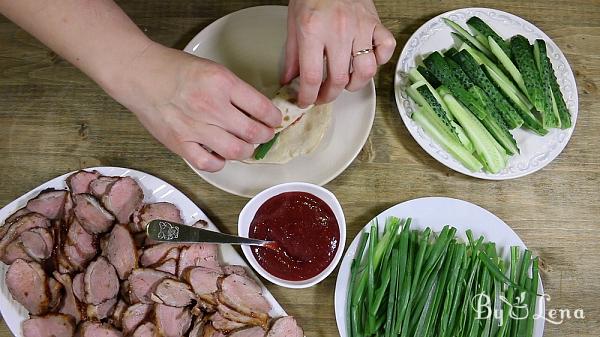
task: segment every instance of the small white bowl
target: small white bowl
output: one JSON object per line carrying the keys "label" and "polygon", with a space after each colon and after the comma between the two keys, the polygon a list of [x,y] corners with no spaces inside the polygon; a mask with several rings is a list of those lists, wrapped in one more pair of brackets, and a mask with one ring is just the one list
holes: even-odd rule
{"label": "small white bowl", "polygon": [[271,274],[260,265],[252,253],[250,246],[242,246],[242,250],[246,258],[252,267],[263,277],[273,283],[288,288],[308,288],[320,282],[330,275],[341,259],[344,251],[346,236],[346,226],[344,214],[341,206],[334,194],[324,188],[314,184],[298,182],[292,182],[274,186],[265,190],[258,194],[247,203],[240,213],[238,221],[238,235],[244,237],[249,237],[249,227],[258,209],[269,199],[277,195],[287,192],[304,192],[312,194],[324,201],[332,210],[336,218],[339,228],[340,235],[338,248],[334,258],[328,267],[315,277],[306,280],[298,281],[291,281],[276,277]]}

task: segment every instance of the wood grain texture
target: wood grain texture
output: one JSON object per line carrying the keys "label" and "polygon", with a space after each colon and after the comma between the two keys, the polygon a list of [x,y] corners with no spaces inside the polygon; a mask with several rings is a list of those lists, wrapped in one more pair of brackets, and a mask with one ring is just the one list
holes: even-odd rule
{"label": "wood grain texture", "polygon": [[[443,11],[475,5],[468,1],[430,1],[384,0],[376,2],[383,22],[396,36],[399,47],[391,63],[382,67],[376,79],[377,93],[377,114],[370,138],[356,161],[342,175],[326,186],[338,196],[346,212],[349,242],[374,215],[397,203],[422,196],[447,196],[471,201],[488,209],[507,222],[543,261],[543,283],[552,300],[546,308],[584,308],[585,320],[569,320],[561,325],[546,324],[545,336],[597,336],[600,326],[600,154],[600,4],[599,0],[551,1],[477,1],[476,6],[497,8],[516,14],[532,22],[547,33],[562,49],[575,72],[580,96],[579,116],[573,137],[563,153],[542,171],[517,180],[496,182],[479,180],[461,175],[438,163],[420,148],[404,128],[393,99],[393,68],[401,48],[412,32],[427,20]],[[4,18],[0,18],[0,171],[1,180],[0,202],[2,206],[45,181],[71,170],[98,165],[130,167],[151,173],[172,183],[203,208],[223,231],[234,233],[237,216],[247,199],[229,195],[209,185],[199,178],[177,157],[152,138],[131,113],[114,101],[82,74]],[[229,1],[205,0],[193,1],[132,0],[119,2],[136,23],[153,39],[170,46],[181,48],[201,29],[219,17],[242,8],[266,4],[285,4],[286,1],[233,0]],[[304,290],[290,290],[271,285],[267,285],[286,310],[297,317],[306,330],[306,336],[337,336],[333,307],[334,275],[317,286]],[[0,327],[0,337],[12,336],[3,322]]]}

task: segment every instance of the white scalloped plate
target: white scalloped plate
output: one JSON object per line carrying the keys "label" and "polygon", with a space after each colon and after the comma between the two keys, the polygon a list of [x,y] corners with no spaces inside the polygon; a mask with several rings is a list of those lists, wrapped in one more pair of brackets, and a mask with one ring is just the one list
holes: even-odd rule
{"label": "white scalloped plate", "polygon": [[[298,157],[283,165],[271,164],[248,164],[236,161],[229,161],[223,170],[216,173],[203,172],[192,167],[196,173],[209,183],[227,192],[246,197],[251,197],[263,190],[278,184],[298,181],[312,183],[322,186],[341,174],[354,160],[367,140],[374,120],[376,99],[374,82],[370,81],[368,85],[359,91],[353,93],[345,91],[333,102],[332,121],[320,145],[310,154]],[[268,97],[272,97],[279,86],[279,75],[283,62],[286,31],[287,6],[259,6],[240,10],[225,16],[212,23],[195,36],[184,49],[187,53],[210,59],[226,66],[238,76],[252,85]]]}
{"label": "white scalloped plate", "polygon": [[[429,227],[438,234],[446,224],[457,228],[457,237],[466,240],[466,230],[471,229],[476,238],[483,235],[486,241],[494,241],[500,255],[506,260],[510,260],[510,246],[518,246],[526,250],[525,244],[509,226],[494,214],[483,208],[469,202],[457,199],[442,197],[427,197],[411,200],[398,204],[384,211],[376,217],[380,224],[384,224],[387,218],[391,216],[402,218],[412,218],[411,228],[421,230]],[[361,235],[357,235],[349,247],[340,265],[335,291],[335,311],[337,326],[341,337],[347,337],[347,297],[351,263],[355,256]],[[533,337],[543,337],[545,304],[542,296],[537,300]],[[541,277],[540,278],[538,294],[544,294]],[[371,227],[369,222],[359,234]],[[385,229],[380,225],[380,234]]]}
{"label": "white scalloped plate", "polygon": [[[185,223],[190,224],[202,219],[208,222],[208,228],[215,231],[220,231],[198,207],[180,191],[168,183],[154,176],[137,170],[115,167],[94,167],[86,170],[98,170],[102,175],[117,176],[129,176],[137,180],[144,191],[145,202],[157,202],[162,201],[174,203],[180,209]],[[22,337],[21,323],[28,318],[28,312],[17,302],[13,300],[6,286],[5,275],[7,268],[6,264],[0,263],[0,310],[4,319],[14,336]],[[229,245],[220,245],[220,261],[227,264],[243,265],[261,286],[264,296],[272,306],[270,316],[275,317],[286,315],[285,311],[255,275],[251,269],[238,253]],[[43,184],[15,200],[0,210],[0,224],[10,215],[25,205],[28,200],[34,197],[41,191],[48,188],[65,189],[65,178],[72,173],[67,173]]]}
{"label": "white scalloped plate", "polygon": [[[448,167],[463,174],[483,179],[500,180],[517,178],[530,174],[545,167],[560,154],[567,144],[573,132],[578,114],[578,96],[575,78],[566,58],[555,43],[543,32],[530,22],[511,14],[499,10],[483,8],[465,8],[447,12],[433,18],[420,27],[408,40],[401,54],[397,64],[395,78],[395,94],[397,106],[404,123],[413,137],[424,150],[437,160]],[[497,174],[492,174],[484,172],[471,172],[433,141],[410,117],[415,108],[414,102],[408,99],[405,89],[409,82],[406,74],[410,68],[414,67],[417,60],[434,51],[446,49],[453,45],[453,40],[450,33],[452,30],[442,21],[442,17],[449,18],[466,28],[466,20],[472,16],[479,16],[504,38],[520,34],[530,39],[544,39],[547,44],[547,49],[572,118],[572,127],[566,130],[552,129],[546,136],[541,137],[523,129],[513,130],[512,133],[521,149],[521,153],[512,157],[503,171]]]}

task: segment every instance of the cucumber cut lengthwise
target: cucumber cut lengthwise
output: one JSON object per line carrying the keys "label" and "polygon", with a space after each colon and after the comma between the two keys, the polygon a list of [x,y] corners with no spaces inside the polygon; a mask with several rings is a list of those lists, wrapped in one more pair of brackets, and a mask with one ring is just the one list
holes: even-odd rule
{"label": "cucumber cut lengthwise", "polygon": [[472,56],[465,50],[463,50],[453,56],[453,58],[462,68],[467,75],[482,89],[483,89],[493,102],[498,109],[505,123],[511,130],[520,127],[523,123],[523,119],[501,93],[494,85]]}
{"label": "cucumber cut lengthwise", "polygon": [[460,143],[446,128],[436,117],[433,112],[427,109],[419,108],[412,114],[412,118],[436,143],[441,145],[443,148],[468,169],[473,172],[480,171],[483,167],[481,163],[474,157],[472,153],[463,146]]}
{"label": "cucumber cut lengthwise", "polygon": [[[474,148],[472,143],[465,132],[460,125],[455,122],[451,113],[449,112],[447,107],[437,92],[438,91],[432,90],[428,85],[422,85],[417,88],[417,92],[421,95],[425,102],[422,106],[429,106],[444,122],[457,137],[460,142],[468,151],[473,152]],[[437,97],[442,101],[440,102]]]}
{"label": "cucumber cut lengthwise", "polygon": [[493,39],[502,49],[508,55],[510,55],[510,47],[508,43],[501,37],[488,25],[481,18],[474,16],[467,20],[467,26],[478,36],[482,36],[482,41],[486,41],[483,44],[489,45],[489,38]]}
{"label": "cucumber cut lengthwise", "polygon": [[543,89],[541,77],[536,65],[533,53],[533,49],[526,37],[518,35],[511,39],[511,51],[515,61],[516,65],[521,73],[526,87],[528,95],[536,109],[541,113],[543,128],[553,128],[559,126],[559,120],[555,116],[552,110],[552,104],[551,99]]}
{"label": "cucumber cut lengthwise", "polygon": [[472,88],[472,90],[475,96],[487,110],[489,114],[482,122],[487,129],[498,143],[502,146],[502,151],[506,151],[510,155],[519,153],[520,151],[516,141],[503,121],[496,107],[492,101],[481,88],[476,86]]}
{"label": "cucumber cut lengthwise", "polygon": [[457,33],[463,38],[469,41],[469,43],[473,45],[487,56],[493,58],[493,54],[489,51],[490,50],[467,31],[455,22],[447,18],[443,18],[443,21],[449,26]]}
{"label": "cucumber cut lengthwise", "polygon": [[461,105],[459,101],[449,93],[444,93],[442,97],[457,120],[467,133],[473,144],[477,153],[485,162],[484,166],[492,173],[498,173],[505,167],[507,159],[505,154],[501,153],[496,145],[496,141],[489,132],[473,114]]}
{"label": "cucumber cut lengthwise", "polygon": [[429,70],[443,85],[447,87],[454,96],[469,109],[480,119],[484,119],[488,114],[485,108],[465,89],[448,64],[442,55],[437,52],[434,52],[424,59],[423,61]]}
{"label": "cucumber cut lengthwise", "polygon": [[406,89],[408,94],[422,109],[431,111],[437,115],[439,122],[445,126],[468,151],[473,152],[474,150],[472,143],[460,125],[455,122],[447,107],[437,92],[426,82],[422,81],[418,81]]}
{"label": "cucumber cut lengthwise", "polygon": [[[489,42],[490,48],[492,52],[503,66],[505,68],[522,91],[527,94],[528,92],[526,87],[521,73],[513,62],[510,58],[510,53],[506,53],[492,38],[489,38]],[[530,100],[532,98],[529,96]]]}
{"label": "cucumber cut lengthwise", "polygon": [[547,51],[546,44],[544,40],[539,39],[534,42],[534,54],[538,68],[542,77],[542,81],[549,85],[552,97],[552,106],[554,115],[558,117],[560,122],[560,128],[565,129],[570,128],[572,124],[570,114],[567,107],[551,63],[547,55]]}

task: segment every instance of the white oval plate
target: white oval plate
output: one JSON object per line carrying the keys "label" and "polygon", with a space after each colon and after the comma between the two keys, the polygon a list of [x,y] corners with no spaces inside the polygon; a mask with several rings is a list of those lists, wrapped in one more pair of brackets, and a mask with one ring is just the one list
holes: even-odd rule
{"label": "white oval plate", "polygon": [[[483,208],[468,202],[456,199],[441,197],[427,197],[403,202],[388,209],[377,216],[379,223],[384,224],[386,219],[391,216],[402,218],[412,218],[411,228],[423,230],[428,226],[434,231],[439,233],[446,224],[457,228],[457,237],[466,240],[466,230],[471,229],[476,238],[483,234],[486,241],[495,242],[500,255],[506,260],[510,259],[510,246],[518,246],[525,250],[525,244],[510,227],[495,215]],[[346,310],[348,286],[351,262],[355,256],[360,237],[358,234],[348,249],[341,264],[336,283],[335,294],[335,312],[337,324],[341,337],[347,337],[347,317]],[[545,304],[542,299],[538,298],[536,313],[540,318],[535,319],[533,337],[543,337]],[[538,293],[543,294],[543,287],[540,279],[539,289]],[[359,234],[371,227],[369,222]],[[384,228],[380,225],[380,235]]]}
{"label": "white oval plate", "polygon": [[[343,92],[333,104],[332,122],[322,142],[316,150],[309,155],[296,158],[284,165],[262,164],[250,164],[234,161],[228,162],[225,168],[217,173],[209,173],[195,170],[198,175],[211,184],[227,192],[241,196],[250,197],[267,188],[281,183],[299,181],[323,185],[335,178],[348,167],[358,154],[367,140],[373,123],[375,112],[375,87],[373,81],[357,93]],[[215,61],[226,66],[241,78],[252,85],[268,97],[272,97],[279,86],[279,76],[283,63],[286,34],[287,6],[262,6],[244,9],[230,14],[215,21],[194,37],[184,50],[189,53]]]}
{"label": "white oval plate", "polygon": [[[559,155],[567,144],[573,132],[578,114],[578,96],[575,78],[566,58],[555,43],[541,30],[527,21],[514,15],[499,10],[483,8],[465,8],[447,12],[437,16],[420,27],[408,40],[401,54],[396,67],[395,82],[395,94],[397,106],[404,123],[413,137],[424,150],[437,160],[448,167],[463,174],[483,179],[498,180],[518,178],[540,170]],[[532,41],[536,39],[544,39],[547,44],[547,49],[572,119],[572,127],[566,130],[552,129],[546,136],[541,137],[523,129],[518,129],[511,131],[522,153],[511,157],[506,168],[498,174],[483,172],[471,172],[433,141],[410,117],[415,108],[414,102],[408,99],[405,89],[409,83],[407,72],[416,65],[416,60],[434,51],[446,49],[453,45],[450,28],[442,21],[442,17],[449,18],[467,29],[466,20],[473,16],[478,16],[491,26],[498,34],[504,38],[520,34]]]}
{"label": "white oval plate", "polygon": [[[156,202],[163,201],[175,204],[180,210],[186,224],[191,224],[199,220],[207,221],[209,230],[219,231],[206,215],[187,197],[180,191],[168,183],[154,176],[137,170],[115,167],[94,167],[87,170],[96,170],[103,175],[114,176],[130,176],[138,182],[144,191],[145,202]],[[5,274],[8,268],[5,264],[0,263],[0,310],[4,319],[14,336],[22,337],[21,323],[29,317],[26,309],[12,299],[5,282]],[[229,245],[220,245],[220,256],[221,262],[228,264],[243,265],[253,278],[261,285],[264,296],[272,306],[270,316],[275,317],[286,315],[283,309],[269,291],[260,282],[251,269],[238,253]],[[43,190],[49,188],[62,189],[66,187],[65,178],[72,173],[67,173],[43,184],[15,200],[0,210],[0,223],[3,223],[6,218],[20,208],[25,206],[28,200],[34,197]]]}

